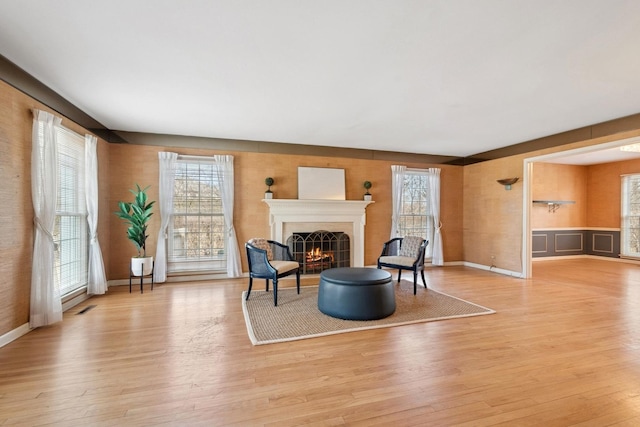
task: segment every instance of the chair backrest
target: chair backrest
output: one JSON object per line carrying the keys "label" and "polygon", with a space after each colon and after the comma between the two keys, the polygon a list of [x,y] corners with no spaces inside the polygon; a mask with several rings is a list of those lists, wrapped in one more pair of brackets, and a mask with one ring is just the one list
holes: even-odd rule
{"label": "chair backrest", "polygon": [[402,240],[403,239],[398,237],[390,240],[384,243],[383,246],[382,251],[380,256],[398,256],[399,252],[400,244]]}
{"label": "chair backrest", "polygon": [[270,245],[271,245],[272,255],[273,256],[272,260],[276,260],[289,261],[293,260],[289,247],[279,242],[273,241],[269,241]]}
{"label": "chair backrest", "polygon": [[258,247],[255,243],[261,244],[255,241],[261,239],[250,239],[245,245],[249,270],[251,277],[265,277],[273,274],[274,270],[271,266],[269,261],[267,258],[267,249]]}
{"label": "chair backrest", "polygon": [[404,256],[408,257],[415,258],[419,255],[422,245],[425,240],[421,237],[415,236],[407,236],[402,239],[401,248],[400,246],[399,256]]}
{"label": "chair backrest", "polygon": [[259,249],[265,250],[267,253],[267,258],[269,261],[273,260],[273,254],[271,246],[267,239],[261,238],[253,238],[248,241],[248,243],[255,247]]}

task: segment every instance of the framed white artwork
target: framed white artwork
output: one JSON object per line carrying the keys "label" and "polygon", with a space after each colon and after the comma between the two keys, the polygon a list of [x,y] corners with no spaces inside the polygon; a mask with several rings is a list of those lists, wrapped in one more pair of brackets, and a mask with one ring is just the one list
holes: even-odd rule
{"label": "framed white artwork", "polygon": [[334,168],[302,167],[298,167],[298,199],[311,200],[345,200],[345,170]]}

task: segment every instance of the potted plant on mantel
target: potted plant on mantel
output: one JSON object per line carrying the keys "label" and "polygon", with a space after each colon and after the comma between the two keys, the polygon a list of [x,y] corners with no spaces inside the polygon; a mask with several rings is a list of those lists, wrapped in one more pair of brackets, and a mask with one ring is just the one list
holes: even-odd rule
{"label": "potted plant on mantel", "polygon": [[273,193],[270,188],[274,183],[274,179],[272,177],[268,177],[265,179],[265,183],[268,187],[267,191],[265,191],[265,199],[272,199],[273,197]]}
{"label": "potted plant on mantel", "polygon": [[366,191],[366,192],[364,195],[364,200],[366,201],[370,201],[372,197],[369,191],[369,190],[372,186],[372,183],[369,181],[365,181],[363,185]]}
{"label": "potted plant on mantel", "polygon": [[129,190],[134,196],[133,202],[118,202],[120,210],[114,213],[128,224],[127,235],[128,239],[132,241],[136,247],[138,252],[137,256],[131,258],[131,271],[133,275],[138,276],[151,274],[153,267],[153,257],[146,255],[147,224],[152,214],[152,208],[155,201],[148,202],[148,198],[146,192],[149,186],[143,189],[136,183],[136,190]]}

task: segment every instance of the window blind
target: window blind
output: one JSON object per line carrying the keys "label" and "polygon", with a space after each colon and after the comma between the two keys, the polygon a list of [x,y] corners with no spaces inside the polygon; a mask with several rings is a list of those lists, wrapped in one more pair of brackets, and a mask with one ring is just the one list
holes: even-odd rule
{"label": "window blind", "polygon": [[85,190],[85,150],[84,137],[64,127],[58,127],[56,132],[58,155],[58,173],[56,213],[56,220],[54,230],[55,256],[55,276],[62,297],[88,285],[88,232]]}

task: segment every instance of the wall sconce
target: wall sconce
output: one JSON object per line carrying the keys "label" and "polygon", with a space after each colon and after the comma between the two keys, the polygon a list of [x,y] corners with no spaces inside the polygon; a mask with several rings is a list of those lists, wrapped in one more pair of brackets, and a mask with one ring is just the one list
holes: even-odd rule
{"label": "wall sconce", "polygon": [[505,190],[511,190],[511,185],[517,182],[520,179],[517,177],[513,178],[509,178],[501,179],[497,180],[498,183],[505,186]]}

